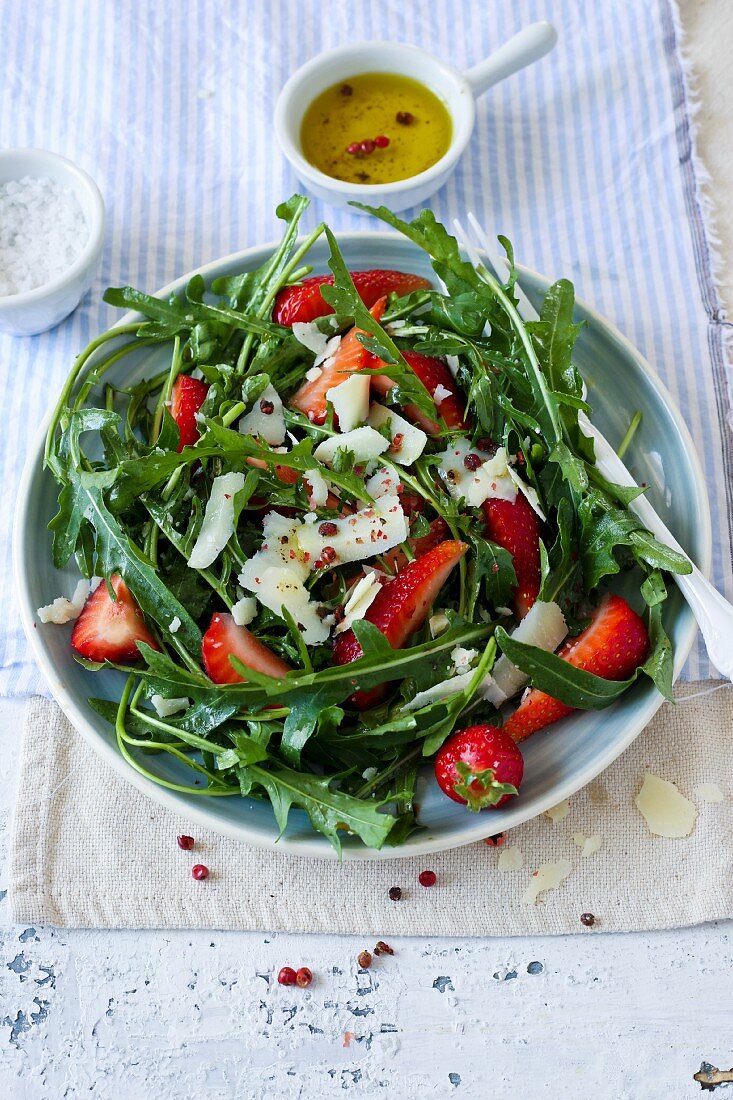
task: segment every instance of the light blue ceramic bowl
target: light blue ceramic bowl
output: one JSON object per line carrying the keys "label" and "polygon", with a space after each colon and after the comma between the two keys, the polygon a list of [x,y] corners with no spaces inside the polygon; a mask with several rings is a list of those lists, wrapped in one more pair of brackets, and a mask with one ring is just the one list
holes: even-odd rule
{"label": "light blue ceramic bowl", "polygon": [[[251,844],[307,856],[335,857],[328,842],[312,830],[303,811],[292,811],[287,832],[280,840],[269,803],[239,797],[210,799],[168,791],[140,776],[119,756],[112,728],[88,708],[88,695],[118,699],[123,675],[110,671],[91,674],[74,661],[68,644],[70,628],[38,624],[35,610],[59,594],[71,592],[78,577],[70,567],[62,575],[52,567],[47,523],[54,513],[57,488],[50,474],[42,469],[43,440],[40,436],[32,451],[21,483],[15,520],[14,559],[22,618],[32,649],[54,695],[72,723],[102,758],[144,793],[198,823]],[[648,363],[616,329],[580,302],[576,317],[586,321],[574,358],[587,382],[595,422],[612,443],[621,439],[635,410],[643,410],[643,419],[626,459],[637,479],[651,483],[650,499],[674,534],[704,572],[710,570],[711,530],[706,486],[690,435],[670,395]],[[368,850],[348,837],[344,843],[344,859],[383,859],[447,849],[478,840],[531,819],[580,789],[606,768],[635,739],[663,701],[650,682],[644,678],[607,711],[574,715],[535,736],[523,746],[526,766],[521,796],[502,809],[474,815],[442,796],[426,773],[426,789],[420,798],[422,830],[399,849]],[[347,262],[354,269],[376,267],[396,268],[432,276],[426,254],[406,240],[394,234],[367,232],[344,235],[339,239]],[[674,585],[664,615],[674,648],[678,674],[695,639],[696,624]],[[169,350],[143,349],[123,359],[111,381],[130,383],[163,367]],[[255,268],[272,252],[269,244],[224,258],[200,270],[205,279]],[[145,764],[164,778],[189,784],[191,772],[165,756],[150,756]],[[536,304],[549,282],[533,272],[522,271],[522,285]],[[309,256],[317,271],[326,269],[326,245],[319,241]],[[181,291],[189,278],[188,274],[160,292]],[[656,480],[663,468],[664,486]]]}

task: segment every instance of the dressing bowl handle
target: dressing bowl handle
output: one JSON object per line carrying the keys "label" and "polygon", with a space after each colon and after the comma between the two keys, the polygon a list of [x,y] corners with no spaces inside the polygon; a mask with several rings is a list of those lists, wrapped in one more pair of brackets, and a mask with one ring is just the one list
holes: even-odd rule
{"label": "dressing bowl handle", "polygon": [[464,76],[475,96],[481,95],[492,86],[545,56],[557,43],[557,33],[553,25],[547,22],[537,22],[521,30],[501,46],[488,58],[465,72]]}

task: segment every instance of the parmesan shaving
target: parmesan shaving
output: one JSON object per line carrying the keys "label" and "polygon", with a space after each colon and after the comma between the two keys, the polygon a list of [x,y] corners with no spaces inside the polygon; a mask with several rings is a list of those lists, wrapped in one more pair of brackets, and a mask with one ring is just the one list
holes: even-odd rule
{"label": "parmesan shaving", "polygon": [[570,808],[569,801],[566,799],[555,806],[545,811],[545,816],[549,818],[553,823],[557,823],[563,820],[568,815]]}
{"label": "parmesan shaving", "polygon": [[541,865],[534,874],[522,898],[522,903],[526,905],[536,904],[539,894],[559,887],[570,874],[572,866],[568,859],[563,858],[556,862],[550,862]]}
{"label": "parmesan shaving", "polygon": [[500,852],[497,865],[498,870],[503,873],[519,870],[524,866],[524,860],[520,849],[514,846],[510,846],[502,849]]}
{"label": "parmesan shaving", "polygon": [[642,787],[635,799],[635,804],[645,820],[652,834],[667,838],[682,838],[690,835],[697,819],[697,810],[693,803],[682,794],[675,784],[648,772],[644,776]]}
{"label": "parmesan shaving", "polygon": [[580,854],[582,858],[587,858],[597,852],[602,845],[602,840],[600,836],[594,835],[590,837],[586,837],[581,833],[574,833],[572,836],[574,843],[581,849]]}

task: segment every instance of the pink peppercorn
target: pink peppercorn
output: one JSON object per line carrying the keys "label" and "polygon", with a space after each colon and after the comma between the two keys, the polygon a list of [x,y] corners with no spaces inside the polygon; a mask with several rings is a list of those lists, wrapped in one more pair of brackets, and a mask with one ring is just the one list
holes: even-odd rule
{"label": "pink peppercorn", "polygon": [[361,150],[361,142],[353,142],[348,145],[346,150],[348,154],[355,155],[362,151]]}
{"label": "pink peppercorn", "polygon": [[285,966],[280,969],[277,978],[278,983],[282,985],[289,986],[296,984],[297,976],[295,970],[291,967]]}
{"label": "pink peppercorn", "polygon": [[361,150],[363,153],[368,155],[374,152],[375,147],[375,142],[370,139],[367,139],[361,142]]}
{"label": "pink peppercorn", "polygon": [[419,883],[424,887],[431,887],[436,884],[437,877],[434,871],[430,870],[424,870],[419,875]]}
{"label": "pink peppercorn", "polygon": [[378,135],[374,140],[375,146],[379,148],[385,148],[389,146],[390,140],[387,136],[383,135]]}
{"label": "pink peppercorn", "polygon": [[299,987],[304,988],[310,985],[313,979],[312,971],[307,967],[300,967],[296,974],[296,982]]}
{"label": "pink peppercorn", "polygon": [[193,837],[188,835],[179,835],[177,838],[177,845],[183,850],[191,850],[194,846],[195,841]]}
{"label": "pink peppercorn", "polygon": [[204,864],[198,864],[193,866],[192,871],[192,876],[198,880],[205,880],[209,875],[209,870]]}

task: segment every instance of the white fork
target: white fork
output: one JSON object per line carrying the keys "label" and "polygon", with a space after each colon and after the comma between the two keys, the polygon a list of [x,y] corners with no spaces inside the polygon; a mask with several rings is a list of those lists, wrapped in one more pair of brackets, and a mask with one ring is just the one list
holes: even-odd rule
{"label": "white fork", "polygon": [[[694,564],[690,574],[675,574],[674,579],[691,610],[700,628],[711,662],[724,677],[733,681],[733,607],[713,586]],[[486,257],[498,278],[509,265],[473,215],[469,212],[468,220],[478,246],[484,252],[482,257],[457,218],[453,222],[459,244],[477,268],[484,266]],[[581,411],[578,418],[584,432],[594,439],[597,465],[603,475],[616,483],[635,487],[635,481],[622,461],[605,438]],[[687,557],[686,553],[668,529],[645,496],[641,495],[629,505],[645,526],[662,542]],[[519,304],[519,311],[524,320],[537,320],[539,315],[519,285],[515,284],[514,291]]]}

